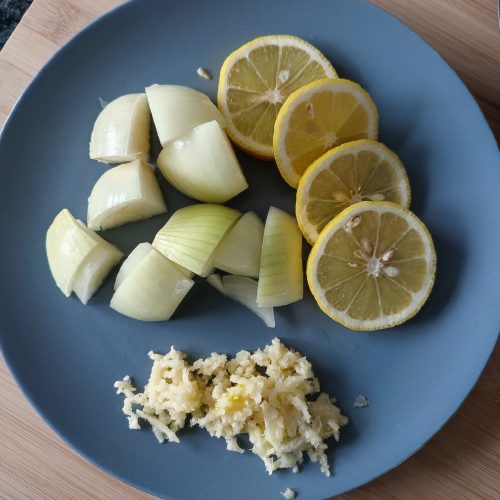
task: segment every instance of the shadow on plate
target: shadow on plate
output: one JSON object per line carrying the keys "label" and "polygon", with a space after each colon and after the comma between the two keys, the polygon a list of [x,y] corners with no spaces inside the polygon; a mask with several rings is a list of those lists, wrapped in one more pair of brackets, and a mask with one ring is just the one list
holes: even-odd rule
{"label": "shadow on plate", "polygon": [[[433,320],[439,315],[444,313],[454,294],[459,288],[466,256],[464,242],[454,241],[444,238],[438,231],[434,231],[430,226],[430,231],[433,237],[437,256],[437,264],[435,284],[430,296],[427,302],[419,313],[411,321],[412,324],[416,324],[428,322]],[[454,220],[453,225],[460,225],[459,221],[450,216],[450,220]],[[458,230],[455,234],[465,234]]]}

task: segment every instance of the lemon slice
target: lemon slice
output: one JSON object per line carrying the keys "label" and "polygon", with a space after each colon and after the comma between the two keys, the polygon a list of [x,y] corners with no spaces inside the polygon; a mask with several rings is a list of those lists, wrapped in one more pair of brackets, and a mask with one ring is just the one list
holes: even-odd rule
{"label": "lemon slice", "polygon": [[245,44],[227,57],[221,69],[218,91],[218,105],[227,122],[227,133],[235,143],[250,154],[263,159],[274,159],[272,144],[274,125],[277,114],[286,98],[297,89],[313,81],[327,77],[336,78],[336,72],[330,63],[321,52],[307,42],[297,37],[286,35],[273,35],[257,38]]}
{"label": "lemon slice", "polygon": [[307,265],[307,279],[311,290],[321,309],[334,320],[353,330],[377,330],[401,324],[416,314],[428,298],[434,282],[436,257],[432,239],[425,225],[409,210],[390,202],[362,202],[347,208],[331,221],[320,234],[310,253]]}
{"label": "lemon slice", "polygon": [[300,178],[308,166],[327,151],[341,144],[360,139],[376,139],[378,131],[378,113],[376,107],[368,93],[357,84],[351,81],[342,79],[322,79],[305,86],[291,94],[279,112],[275,124],[273,140],[274,155],[281,174],[287,183],[296,188]]}
{"label": "lemon slice", "polygon": [[296,215],[299,226],[304,236],[312,245],[326,224],[348,206],[363,201],[391,201],[408,208],[410,204],[410,186],[404,167],[396,154],[379,142],[364,139],[341,145],[327,152],[309,166],[299,182],[296,201]]}

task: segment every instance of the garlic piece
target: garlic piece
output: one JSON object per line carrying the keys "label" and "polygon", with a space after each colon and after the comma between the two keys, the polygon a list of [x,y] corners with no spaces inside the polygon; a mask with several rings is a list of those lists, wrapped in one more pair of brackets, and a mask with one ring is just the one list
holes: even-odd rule
{"label": "garlic piece", "polygon": [[124,95],[107,104],[98,116],[94,125],[91,137],[89,152],[90,158],[106,163],[118,163],[127,162],[137,159],[147,160],[150,147],[150,116],[148,104],[145,93]]}
{"label": "garlic piece", "polygon": [[89,198],[87,220],[88,227],[93,230],[108,229],[132,222],[146,219],[159,214],[165,213],[167,209],[159,186],[151,166],[140,160],[135,161],[117,166],[108,170],[99,178],[94,187]]}
{"label": "garlic piece", "polygon": [[199,67],[196,72],[197,72],[198,76],[206,80],[212,80],[212,76],[210,72],[204,68],[203,67]]}

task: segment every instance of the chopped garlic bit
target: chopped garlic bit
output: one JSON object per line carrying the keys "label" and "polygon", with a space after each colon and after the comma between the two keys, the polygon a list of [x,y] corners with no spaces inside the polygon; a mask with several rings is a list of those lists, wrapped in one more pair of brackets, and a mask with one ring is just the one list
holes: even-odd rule
{"label": "chopped garlic bit", "polygon": [[280,492],[280,493],[285,499],[289,500],[293,500],[296,498],[296,494],[295,491],[289,488],[287,488],[284,492]]}
{"label": "chopped garlic bit", "polygon": [[364,396],[362,395],[358,395],[355,400],[353,404],[354,407],[365,407],[369,405],[369,403],[368,399]]}
{"label": "chopped garlic bit", "polygon": [[252,452],[262,459],[269,474],[279,468],[292,468],[296,473],[306,454],[320,465],[321,471],[328,476],[330,472],[325,452],[328,447],[325,441],[330,438],[339,439],[340,428],[348,421],[325,392],[312,399],[321,390],[309,361],[299,353],[285,346],[276,338],[269,345],[252,353],[241,350],[232,360],[221,354],[214,353],[207,358],[197,360],[191,366],[186,360],[186,355],[172,348],[166,356],[150,353],[153,365],[149,381],[142,394],[137,392],[127,377],[116,383],[117,393],[126,395],[122,411],[128,416],[130,429],[138,429],[140,418],[148,421],[159,441],[178,442],[177,431],[184,427],[187,415],[191,415],[190,425],[205,428],[211,436],[224,438],[230,451],[245,452],[238,446],[236,435],[247,434],[252,445]]}
{"label": "chopped garlic bit", "polygon": [[[123,410],[129,421],[129,429],[140,429],[139,418],[149,422],[158,441],[162,442],[166,439],[171,442],[179,442],[176,432],[184,427],[187,415],[199,407],[201,400],[201,387],[197,378],[192,374],[190,366],[185,359],[186,355],[172,348],[169,353],[164,356],[150,352],[149,357],[154,361],[148,384],[144,387],[144,393],[137,393],[129,378],[125,377],[122,381],[115,382],[116,393],[125,395]],[[143,407],[135,410],[134,406]]]}
{"label": "chopped garlic bit", "polygon": [[204,68],[200,67],[197,70],[197,74],[202,78],[207,80],[211,80],[212,78],[212,76],[209,71]]}
{"label": "chopped garlic bit", "polygon": [[239,446],[236,438],[231,438],[227,440],[227,447],[226,447],[228,451],[232,451],[240,453],[244,453],[244,449],[243,449]]}

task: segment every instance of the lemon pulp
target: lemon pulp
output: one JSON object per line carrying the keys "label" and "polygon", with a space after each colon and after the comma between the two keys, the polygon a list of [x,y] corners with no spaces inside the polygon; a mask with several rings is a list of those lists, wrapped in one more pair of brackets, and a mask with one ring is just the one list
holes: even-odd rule
{"label": "lemon pulp", "polygon": [[221,69],[218,92],[218,106],[228,122],[227,131],[232,140],[249,153],[262,158],[273,159],[272,140],[276,116],[283,103],[290,94],[299,88],[313,81],[327,77],[336,77],[336,71],[321,52],[307,42],[297,37],[284,35],[273,35],[258,38],[244,45],[228,56]]}
{"label": "lemon pulp", "polygon": [[330,150],[310,165],[300,180],[297,191],[296,214],[299,226],[306,239],[312,244],[326,224],[348,206],[363,201],[391,201],[408,208],[410,203],[410,188],[405,169],[398,157],[383,144],[369,140],[360,140],[347,143]]}
{"label": "lemon pulp", "polygon": [[312,292],[322,310],[335,320],[354,330],[373,330],[391,327],[402,323],[416,314],[429,296],[434,280],[436,262],[435,251],[430,234],[422,222],[409,210],[389,202],[362,202],[346,209],[330,222],[320,234],[310,254],[307,266],[307,279]]}
{"label": "lemon pulp", "polygon": [[367,92],[354,82],[342,79],[323,79],[309,84],[292,93],[278,113],[274,130],[273,141],[274,155],[281,174],[287,183],[296,188],[300,178],[308,166],[327,151],[341,144],[360,139],[376,139],[378,131],[378,115],[375,105]]}

